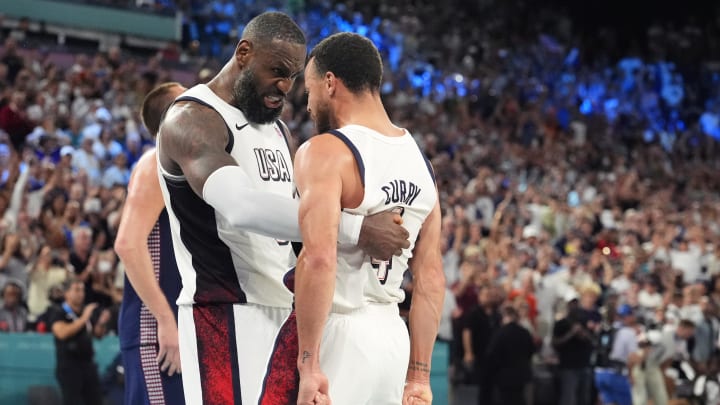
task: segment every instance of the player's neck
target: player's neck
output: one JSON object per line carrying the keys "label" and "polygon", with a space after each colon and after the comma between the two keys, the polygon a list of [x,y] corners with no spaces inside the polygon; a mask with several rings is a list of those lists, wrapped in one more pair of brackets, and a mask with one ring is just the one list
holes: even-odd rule
{"label": "player's neck", "polygon": [[340,101],[336,107],[336,117],[339,128],[349,125],[361,125],[376,131],[387,136],[403,136],[405,131],[397,127],[392,123],[379,97],[379,94],[364,93],[360,95],[349,95],[347,99]]}
{"label": "player's neck", "polygon": [[230,103],[232,99],[231,88],[232,90],[232,78],[238,76],[234,72],[235,69],[233,64],[227,63],[216,76],[211,79],[211,80],[205,84],[219,97],[227,103]]}

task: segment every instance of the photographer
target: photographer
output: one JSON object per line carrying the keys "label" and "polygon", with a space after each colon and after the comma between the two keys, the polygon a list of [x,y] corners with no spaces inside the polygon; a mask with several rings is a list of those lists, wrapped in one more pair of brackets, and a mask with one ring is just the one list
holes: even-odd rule
{"label": "photographer", "polygon": [[[56,354],[56,375],[62,394],[64,405],[93,405],[102,403],[102,397],[97,367],[94,361],[94,353],[91,336],[102,337],[106,332],[110,314],[107,310],[103,310],[96,318],[94,314],[97,304],[90,304],[83,306],[85,295],[84,283],[79,278],[71,278],[66,281],[63,286],[65,300],[61,306],[54,306],[49,317],[50,328],[55,338]],[[90,322],[94,317],[96,322]]]}
{"label": "photographer", "polygon": [[591,403],[590,397],[592,381],[591,359],[594,347],[595,333],[591,328],[592,322],[586,312],[579,306],[578,299],[571,296],[567,306],[567,316],[556,323],[553,330],[552,344],[556,351],[559,359],[560,397],[559,405],[587,405]]}

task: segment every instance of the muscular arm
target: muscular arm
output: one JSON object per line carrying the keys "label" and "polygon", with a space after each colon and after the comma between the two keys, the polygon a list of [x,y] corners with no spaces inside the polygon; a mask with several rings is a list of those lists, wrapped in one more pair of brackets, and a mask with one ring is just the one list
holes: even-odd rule
{"label": "muscular arm", "polygon": [[441,216],[439,202],[435,206],[425,221],[418,237],[409,266],[412,272],[414,287],[409,319],[410,338],[411,342],[410,351],[410,360],[406,380],[415,383],[429,384],[431,356],[439,325],[442,310],[445,291],[445,280],[442,265],[442,258],[440,245],[441,225]]}
{"label": "muscular arm", "polygon": [[175,319],[172,310],[156,279],[147,243],[147,239],[156,223],[160,214],[164,208],[164,203],[157,174],[157,163],[154,151],[145,154],[137,164],[132,174],[128,187],[128,193],[115,243],[115,250],[125,266],[126,275],[138,295],[158,321],[171,321],[174,325]]}
{"label": "muscular arm", "polygon": [[126,275],[139,297],[158,321],[158,332],[159,352],[158,361],[162,362],[161,369],[171,375],[180,370],[180,363],[176,319],[167,299],[177,299],[177,297],[166,297],[160,287],[155,275],[152,261],[147,244],[147,240],[164,207],[157,171],[156,152],[152,151],[143,155],[133,171],[128,187],[128,192],[115,244],[115,250],[125,266]]}
{"label": "muscular arm", "polygon": [[299,221],[304,243],[304,247],[297,263],[295,285],[295,300],[299,342],[298,365],[301,375],[305,372],[314,373],[320,372],[319,348],[328,314],[331,307],[335,285],[337,249],[337,229],[343,191],[343,171],[355,169],[347,166],[349,150],[336,139],[320,135],[303,145],[297,152],[295,163],[296,182],[301,196],[300,202]]}
{"label": "muscular arm", "polygon": [[[297,215],[299,207],[298,201],[288,196],[287,197],[253,188],[247,174],[238,166],[224,166],[212,173],[206,182],[203,191],[203,199],[224,217],[233,227],[282,240],[301,241],[300,230],[298,226]],[[362,217],[358,217],[358,222],[354,228],[359,235],[359,227],[362,221]]]}
{"label": "muscular arm", "polygon": [[175,175],[184,175],[190,186],[197,195],[202,197],[202,192],[206,182],[212,173],[225,166],[237,166],[236,162],[232,156],[225,151],[228,140],[228,130],[220,115],[211,109],[195,103],[181,103],[175,105],[168,110],[158,138],[160,146],[158,150],[161,163],[166,170]]}
{"label": "muscular arm", "polygon": [[[183,174],[192,189],[235,227],[280,239],[298,241],[300,237],[297,221],[297,202],[289,195],[285,197],[253,188],[248,175],[238,166],[236,161],[225,149],[228,143],[228,129],[218,113],[206,107],[193,103],[180,103],[168,111],[164,124],[161,129],[160,144],[161,162],[165,169],[175,174]],[[266,215],[269,209],[273,215]]]}
{"label": "muscular arm", "polygon": [[[175,174],[183,174],[193,190],[226,219],[233,227],[282,240],[301,241],[301,233],[298,224],[298,201],[289,196],[283,196],[254,188],[247,174],[237,164],[234,158],[224,150],[229,139],[226,125],[215,111],[195,104],[181,103],[169,110],[161,131],[161,162],[164,168]],[[399,254],[402,248],[408,246],[406,231],[398,224],[387,222],[379,230],[366,225],[362,216],[341,213],[338,238],[340,243],[359,246],[369,254],[381,258],[388,258],[393,254]],[[370,236],[360,234],[375,229]]]}

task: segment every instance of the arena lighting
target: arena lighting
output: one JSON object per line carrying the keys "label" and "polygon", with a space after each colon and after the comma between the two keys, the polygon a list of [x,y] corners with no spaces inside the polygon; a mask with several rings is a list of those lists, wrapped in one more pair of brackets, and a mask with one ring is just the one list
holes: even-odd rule
{"label": "arena lighting", "polygon": [[647,129],[644,131],[643,138],[646,143],[649,143],[653,141],[655,137],[655,136],[654,132],[650,129]]}
{"label": "arena lighting", "polygon": [[582,103],[579,108],[580,113],[584,115],[588,115],[592,113],[593,108],[590,99],[584,99]]}

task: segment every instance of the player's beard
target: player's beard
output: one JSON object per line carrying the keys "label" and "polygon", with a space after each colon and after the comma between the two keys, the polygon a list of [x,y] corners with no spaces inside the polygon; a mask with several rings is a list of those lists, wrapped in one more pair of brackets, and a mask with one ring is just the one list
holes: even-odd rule
{"label": "player's beard", "polygon": [[[251,68],[246,68],[240,74],[234,84],[232,94],[232,105],[241,110],[250,123],[265,124],[275,122],[280,116],[282,112],[282,106],[277,108],[272,109],[265,106],[264,100],[265,95],[261,95],[257,89],[256,79]],[[284,98],[283,94],[267,94],[271,96],[279,96]]]}
{"label": "player's beard", "polygon": [[318,134],[326,133],[335,127],[331,116],[331,112],[328,103],[319,103],[316,109],[314,109],[314,117],[313,117],[316,129]]}

